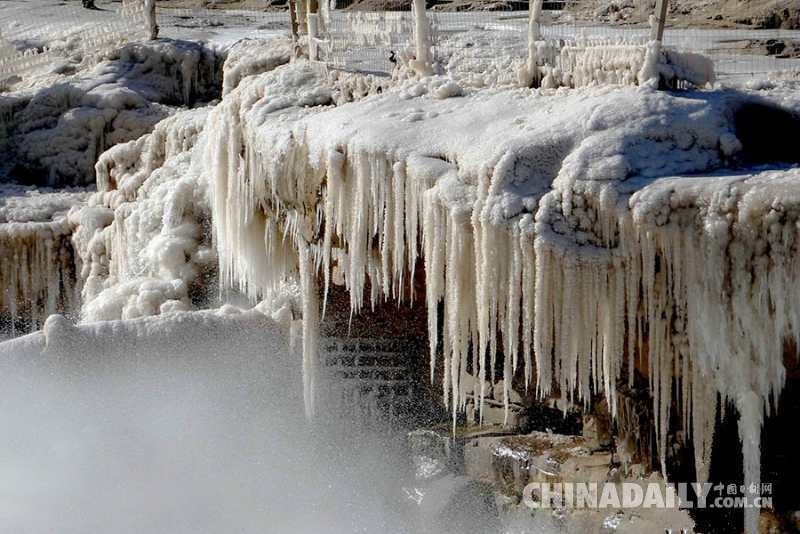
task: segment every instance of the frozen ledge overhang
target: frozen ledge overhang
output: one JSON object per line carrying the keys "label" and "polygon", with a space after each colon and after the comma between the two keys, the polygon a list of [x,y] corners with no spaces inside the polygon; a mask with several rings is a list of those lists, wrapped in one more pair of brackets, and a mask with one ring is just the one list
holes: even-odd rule
{"label": "frozen ledge overhang", "polygon": [[[206,152],[212,179],[215,234],[223,279],[256,298],[300,272],[309,324],[305,325],[306,399],[313,414],[317,278],[346,285],[354,314],[362,310],[368,287],[370,300],[415,300],[410,280],[418,262],[424,262],[432,375],[438,353],[444,356],[443,392],[455,418],[470,397],[479,398],[495,358],[503,358],[504,384],[523,363],[527,382],[544,396],[554,390],[588,403],[594,394],[605,394],[614,412],[617,381],[631,380],[634,358],[643,358],[656,407],[662,452],[673,388],[677,388],[683,425],[694,435],[700,479],[706,476],[718,393],[740,409],[747,483],[758,481],[758,440],[763,412],[783,387],[783,340],[798,336],[800,315],[790,295],[800,289],[794,249],[797,227],[791,200],[798,190],[796,169],[729,177],[657,178],[710,172],[735,162],[743,149],[733,122],[736,108],[754,96],[732,92],[668,94],[641,88],[603,87],[556,91],[485,90],[439,99],[435,87],[413,86],[332,108],[323,77],[310,66],[298,63],[246,80],[212,113],[208,126],[216,149]],[[799,107],[786,91],[780,104]]]}

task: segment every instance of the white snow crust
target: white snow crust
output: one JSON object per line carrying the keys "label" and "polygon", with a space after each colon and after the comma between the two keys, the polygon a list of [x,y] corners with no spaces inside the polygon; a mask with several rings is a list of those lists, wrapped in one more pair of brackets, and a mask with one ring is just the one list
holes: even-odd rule
{"label": "white snow crust", "polygon": [[208,226],[209,205],[205,183],[197,166],[192,164],[192,149],[202,131],[208,107],[180,112],[159,123],[152,133],[130,142],[116,146],[103,154],[96,166],[99,190],[89,201],[89,206],[73,215],[78,228],[73,239],[82,259],[83,299],[82,318],[87,321],[131,318],[188,309],[191,305],[190,291],[207,280],[200,275],[214,263],[215,256],[203,231],[203,225]]}

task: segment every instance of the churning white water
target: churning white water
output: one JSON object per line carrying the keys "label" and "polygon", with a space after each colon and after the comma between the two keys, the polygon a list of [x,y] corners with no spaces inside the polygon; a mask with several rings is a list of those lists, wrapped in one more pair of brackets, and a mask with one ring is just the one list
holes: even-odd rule
{"label": "churning white water", "polygon": [[[359,429],[328,414],[309,424],[303,414],[301,361],[289,347],[285,328],[252,311],[241,314],[189,313],[157,318],[74,327],[65,320],[51,319],[45,331],[0,344],[0,429],[0,531],[23,533],[254,533],[451,532],[486,532],[492,525],[472,498],[463,499],[463,481],[454,477],[442,479],[432,488],[417,487],[407,467],[404,436],[399,432]],[[445,508],[452,495],[461,491],[464,509]]]}

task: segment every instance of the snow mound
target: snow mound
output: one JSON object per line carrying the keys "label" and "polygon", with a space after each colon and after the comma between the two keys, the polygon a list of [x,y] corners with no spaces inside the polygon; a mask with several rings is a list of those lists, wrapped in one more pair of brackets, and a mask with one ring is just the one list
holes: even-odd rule
{"label": "snow mound", "polygon": [[87,201],[90,193],[80,188],[70,188],[58,190],[46,188],[37,188],[12,184],[0,184],[0,224],[13,223],[40,222],[48,222],[66,215],[72,207]]}
{"label": "snow mound", "polygon": [[12,176],[27,182],[53,186],[91,184],[94,180],[94,164],[101,153],[110,146],[136,138],[151,130],[156,123],[172,113],[174,106],[193,105],[196,101],[212,96],[217,89],[217,60],[214,53],[197,44],[166,40],[143,44],[132,44],[125,46],[91,69],[52,86],[44,88],[18,102],[9,103],[10,113],[2,118],[8,134],[7,145],[8,161],[13,161]]}
{"label": "snow mound", "polygon": [[223,68],[223,87],[222,92],[223,96],[233,90],[245,77],[273,70],[280,65],[288,63],[293,55],[294,44],[291,40],[275,39],[244,39],[234,44],[228,51]]}

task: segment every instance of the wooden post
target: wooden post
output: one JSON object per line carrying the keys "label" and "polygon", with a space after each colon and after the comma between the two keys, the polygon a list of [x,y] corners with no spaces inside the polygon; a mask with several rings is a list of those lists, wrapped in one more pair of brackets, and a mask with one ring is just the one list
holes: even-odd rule
{"label": "wooden post", "polygon": [[155,40],[158,38],[159,28],[156,19],[156,5],[155,0],[144,0],[143,6],[145,22],[149,40]]}
{"label": "wooden post", "polygon": [[299,30],[299,26],[297,17],[296,6],[297,3],[296,0],[289,0],[289,8],[291,24],[291,29],[292,37],[293,41],[297,42]]}
{"label": "wooden post", "polygon": [[307,19],[308,9],[308,0],[296,0],[296,14],[298,22],[299,28],[299,32],[307,34],[308,32],[308,23]]}
{"label": "wooden post", "polygon": [[315,61],[319,59],[318,48],[318,0],[308,0],[308,12],[307,16],[308,34],[308,52],[310,60]]}
{"label": "wooden post", "polygon": [[657,0],[653,23],[651,26],[651,35],[650,37],[651,41],[657,41],[661,42],[663,40],[663,36],[667,13],[668,4],[668,0]]}

